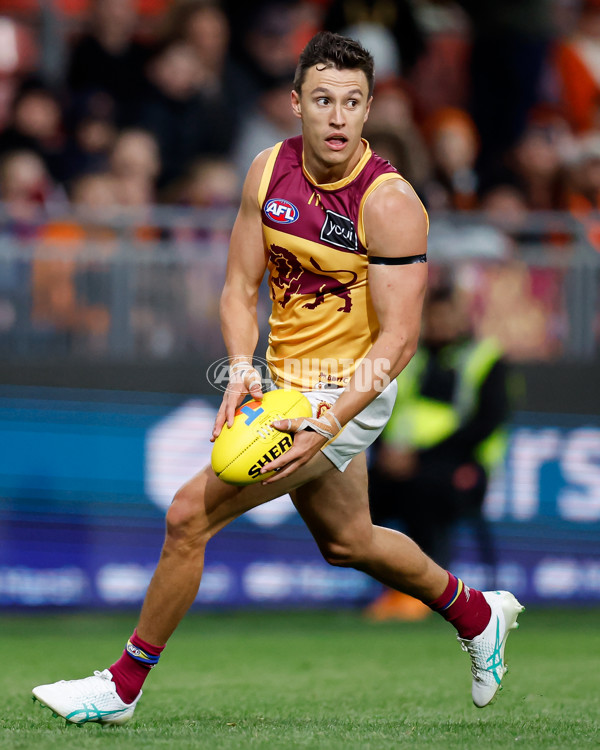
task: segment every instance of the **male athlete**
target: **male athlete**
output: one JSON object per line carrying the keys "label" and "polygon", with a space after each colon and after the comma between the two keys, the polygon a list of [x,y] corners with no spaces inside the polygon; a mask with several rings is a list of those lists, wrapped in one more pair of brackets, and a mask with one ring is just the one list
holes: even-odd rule
{"label": "male athlete", "polygon": [[198,592],[202,573],[205,546],[212,536],[243,512],[288,492],[329,564],[362,569],[384,584],[420,599],[454,625],[461,645],[470,654],[473,674],[472,698],[482,708],[494,698],[506,669],[503,658],[505,640],[522,608],[510,592],[482,592],[469,588],[426,556],[410,538],[390,529],[373,526],[369,513],[365,450],[382,430],[391,413],[396,393],[395,379],[413,355],[417,344],[426,276],[427,215],[410,185],[386,162],[375,155],[360,135],[372,102],[373,57],[356,42],[325,31],[314,36],[300,56],[290,104],[302,123],[302,134],[258,155],[249,170],[231,240],[226,280],[221,303],[222,330],[230,359],[230,382],[214,425],[213,440],[232,418],[244,395],[262,398],[260,376],[251,364],[258,337],[256,306],[260,282],[268,269],[272,299],[271,332],[267,355],[274,384],[304,390],[314,407],[313,417],[275,422],[276,427],[295,436],[292,448],[262,469],[277,472],[264,482],[240,488],[226,485],[207,466],[177,492],[166,518],[166,537],[160,560],[147,592],[139,621],[121,657],[111,667],[86,678],[39,686],[32,691],[38,701],[72,723],[123,724],[131,718],[142,692],[142,684]]}

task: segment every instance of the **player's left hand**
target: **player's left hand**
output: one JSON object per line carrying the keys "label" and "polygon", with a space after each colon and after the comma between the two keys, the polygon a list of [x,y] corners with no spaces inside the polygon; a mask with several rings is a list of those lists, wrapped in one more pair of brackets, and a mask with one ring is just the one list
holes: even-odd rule
{"label": "player's left hand", "polygon": [[253,367],[251,357],[240,356],[233,358],[229,370],[229,381],[216,417],[210,441],[215,442],[225,424],[231,428],[233,424],[236,410],[248,394],[260,401],[263,397],[260,373]]}
{"label": "player's left hand", "polygon": [[330,440],[341,430],[341,423],[331,411],[327,411],[319,419],[302,417],[298,418],[278,420],[272,423],[273,427],[282,432],[294,435],[293,446],[281,456],[263,467],[260,473],[265,473],[275,470],[276,474],[265,480],[263,484],[273,483],[289,475],[306,463]]}

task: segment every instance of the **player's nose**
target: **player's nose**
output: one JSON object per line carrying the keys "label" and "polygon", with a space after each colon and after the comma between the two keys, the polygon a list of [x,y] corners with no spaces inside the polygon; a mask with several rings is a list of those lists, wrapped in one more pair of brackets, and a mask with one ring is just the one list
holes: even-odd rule
{"label": "player's nose", "polygon": [[338,105],[332,109],[331,115],[330,126],[336,128],[340,128],[345,124],[345,120],[342,106]]}

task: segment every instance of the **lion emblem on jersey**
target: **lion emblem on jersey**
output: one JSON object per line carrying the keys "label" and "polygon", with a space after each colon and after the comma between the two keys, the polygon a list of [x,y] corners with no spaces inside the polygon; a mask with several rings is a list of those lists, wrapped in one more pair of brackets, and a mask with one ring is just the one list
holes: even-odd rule
{"label": "lion emblem on jersey", "polygon": [[[278,301],[284,309],[293,295],[314,295],[314,301],[303,304],[302,308],[313,309],[324,302],[325,295],[332,294],[340,298],[344,304],[337,311],[346,313],[350,312],[352,305],[350,285],[356,281],[358,274],[344,269],[327,271],[322,269],[312,256],[310,262],[315,271],[309,269],[302,266],[295,255],[285,248],[272,244],[270,248],[270,260],[274,267],[271,279],[272,286],[284,290],[283,298]],[[329,274],[348,274],[348,280],[344,283]],[[275,300],[275,293],[273,288],[271,297]]]}

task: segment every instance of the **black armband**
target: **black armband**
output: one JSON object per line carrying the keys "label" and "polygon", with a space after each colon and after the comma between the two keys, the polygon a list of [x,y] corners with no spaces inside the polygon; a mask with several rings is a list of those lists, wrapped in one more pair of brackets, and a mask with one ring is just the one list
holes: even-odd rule
{"label": "black armband", "polygon": [[419,263],[427,263],[427,255],[425,253],[409,256],[397,257],[375,256],[368,256],[368,264],[393,265],[405,265]]}

